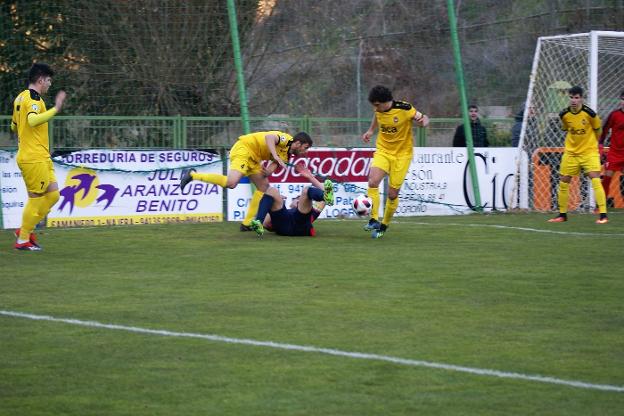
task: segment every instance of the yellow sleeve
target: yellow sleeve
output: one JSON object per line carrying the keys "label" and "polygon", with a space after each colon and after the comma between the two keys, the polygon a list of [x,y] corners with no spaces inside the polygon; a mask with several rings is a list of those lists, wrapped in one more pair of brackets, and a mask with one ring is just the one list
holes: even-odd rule
{"label": "yellow sleeve", "polygon": [[600,117],[597,115],[591,119],[591,123],[594,130],[596,130],[600,129],[602,124],[601,121]]}
{"label": "yellow sleeve", "polygon": [[30,127],[35,127],[44,123],[51,119],[51,118],[58,113],[55,107],[54,107],[41,114],[29,113],[28,116],[28,123]]}

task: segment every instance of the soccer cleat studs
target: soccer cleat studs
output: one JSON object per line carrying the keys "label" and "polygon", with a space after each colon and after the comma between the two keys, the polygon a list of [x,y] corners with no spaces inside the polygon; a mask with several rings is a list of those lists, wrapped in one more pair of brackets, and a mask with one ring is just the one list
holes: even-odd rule
{"label": "soccer cleat studs", "polygon": [[196,170],[192,168],[191,169],[185,170],[182,171],[180,181],[180,187],[181,191],[184,191],[184,189],[188,183],[190,183],[193,179],[191,175]]}
{"label": "soccer cleat studs", "polygon": [[255,219],[256,220],[252,220],[250,226],[253,231],[261,238],[263,236],[264,232],[264,228],[262,224],[259,220]]}
{"label": "soccer cleat studs", "polygon": [[334,192],[333,194],[334,188],[333,183],[331,180],[327,179],[324,183],[324,201],[325,201],[327,205],[332,206],[334,205]]}

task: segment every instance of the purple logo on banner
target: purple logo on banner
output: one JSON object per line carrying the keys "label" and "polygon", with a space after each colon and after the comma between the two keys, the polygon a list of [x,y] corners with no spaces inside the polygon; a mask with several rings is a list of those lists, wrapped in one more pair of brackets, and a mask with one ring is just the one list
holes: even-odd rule
{"label": "purple logo on banner", "polygon": [[69,205],[69,213],[72,213],[75,205],[83,206],[88,206],[95,200],[96,204],[106,200],[103,210],[106,210],[112,203],[119,190],[120,189],[111,184],[100,184],[97,175],[91,170],[82,168],[72,169],[67,176],[64,188],[60,189],[62,200],[58,207],[58,211],[62,211],[66,205]]}

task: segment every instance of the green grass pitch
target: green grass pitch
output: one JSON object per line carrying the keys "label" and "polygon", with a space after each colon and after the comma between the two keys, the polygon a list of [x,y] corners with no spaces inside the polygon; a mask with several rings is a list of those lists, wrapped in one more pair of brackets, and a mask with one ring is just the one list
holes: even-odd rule
{"label": "green grass pitch", "polygon": [[[396,218],[383,240],[373,240],[361,229],[363,221],[318,220],[315,238],[288,238],[269,234],[262,239],[238,231],[238,223],[200,224],[45,230],[39,235],[44,252],[28,253],[13,251],[14,238],[10,230],[0,231],[0,411],[0,415],[528,415],[624,415],[624,214],[614,211],[608,225],[595,225],[593,215],[572,214],[566,224],[548,224],[546,214],[506,214],[441,217]],[[13,313],[52,317],[37,321]],[[479,374],[479,370],[495,370],[506,376]],[[431,368],[428,363],[469,368]],[[548,380],[527,379],[523,376],[542,376]],[[378,356],[394,358],[397,362],[379,360]],[[333,356],[322,349],[342,352]],[[575,387],[566,382],[587,383]]]}

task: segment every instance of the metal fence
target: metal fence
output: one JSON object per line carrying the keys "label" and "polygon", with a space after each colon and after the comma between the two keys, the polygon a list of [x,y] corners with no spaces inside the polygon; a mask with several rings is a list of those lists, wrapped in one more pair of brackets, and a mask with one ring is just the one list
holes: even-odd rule
{"label": "metal fence", "polygon": [[[49,122],[51,146],[54,150],[65,150],[95,148],[154,148],[192,148],[211,149],[230,148],[242,133],[241,121],[240,117],[147,117],[125,116],[57,116]],[[306,131],[312,136],[315,146],[326,147],[367,147],[360,139],[370,124],[370,119],[339,118],[289,117],[251,117],[250,121],[251,131],[279,130],[294,133],[298,131]],[[419,147],[451,147],[455,128],[462,122],[459,118],[433,118],[428,129],[416,128],[414,134],[414,144]],[[510,118],[483,118],[482,121],[488,131],[488,137],[491,147],[506,147],[511,145],[510,131],[514,121]],[[10,149],[16,147],[15,135],[10,132],[11,116],[0,116],[0,148]]]}

